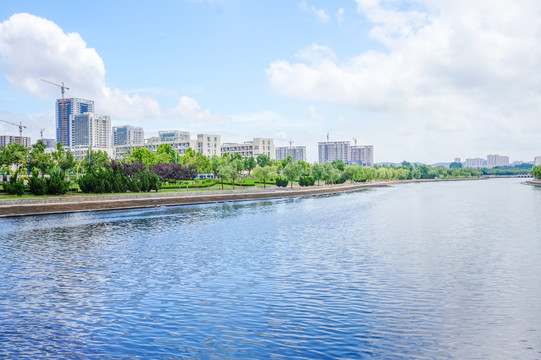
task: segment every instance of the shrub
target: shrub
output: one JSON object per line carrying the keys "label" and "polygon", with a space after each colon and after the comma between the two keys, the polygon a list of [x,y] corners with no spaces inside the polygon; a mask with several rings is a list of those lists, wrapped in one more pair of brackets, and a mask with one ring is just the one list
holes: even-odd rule
{"label": "shrub", "polygon": [[16,175],[13,175],[8,182],[4,182],[3,186],[5,191],[9,194],[12,195],[22,196],[25,192],[25,187],[24,182],[22,179],[18,180],[17,179]]}
{"label": "shrub", "polygon": [[63,176],[59,173],[52,173],[49,178],[48,177],[46,181],[47,187],[47,193],[50,195],[62,195],[68,192],[70,183],[69,181],[63,179]]}
{"label": "shrub", "polygon": [[48,193],[48,189],[46,180],[43,178],[38,178],[37,174],[35,174],[30,178],[29,183],[30,192],[35,195],[44,195]]}
{"label": "shrub", "polygon": [[301,176],[299,179],[299,185],[302,186],[313,186],[315,183],[315,179],[311,176]]}
{"label": "shrub", "polygon": [[284,178],[278,177],[280,178],[276,178],[276,185],[279,187],[287,187],[288,183],[288,180]]}

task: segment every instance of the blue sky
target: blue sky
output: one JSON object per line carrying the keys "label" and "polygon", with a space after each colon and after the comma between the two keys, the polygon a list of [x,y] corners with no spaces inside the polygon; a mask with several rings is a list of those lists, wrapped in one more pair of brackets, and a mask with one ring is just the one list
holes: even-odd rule
{"label": "blue sky", "polygon": [[[456,157],[482,157],[494,153],[511,156],[511,160],[530,160],[541,154],[539,108],[541,49],[539,41],[541,6],[533,1],[500,2],[495,5],[480,1],[386,1],[370,0],[332,1],[159,1],[103,2],[20,1],[3,4],[0,10],[0,118],[28,124],[27,134],[36,140],[42,127],[46,137],[54,137],[54,102],[60,91],[38,79],[67,83],[67,96],[95,99],[97,113],[111,115],[114,125],[130,124],[144,127],[147,137],[166,129],[188,130],[192,133],[219,133],[223,142],[244,141],[256,137],[274,137],[277,146],[286,146],[289,139],[308,147],[308,161],[317,160],[317,141],[324,141],[328,132],[331,140],[348,140],[375,146],[375,161],[451,161]],[[0,124],[0,133],[16,133],[16,128]]]}

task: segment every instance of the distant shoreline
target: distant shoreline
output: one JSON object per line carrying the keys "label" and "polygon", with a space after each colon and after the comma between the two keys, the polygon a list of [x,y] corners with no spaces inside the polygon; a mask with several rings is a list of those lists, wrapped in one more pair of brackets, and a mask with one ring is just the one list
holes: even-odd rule
{"label": "distant shoreline", "polygon": [[98,211],[115,210],[155,207],[189,205],[213,203],[288,198],[293,197],[303,197],[355,191],[372,188],[408,183],[452,181],[479,180],[483,178],[458,178],[456,179],[426,179],[371,181],[370,182],[312,186],[308,187],[280,188],[271,185],[265,189],[261,188],[248,188],[236,190],[167,192],[123,194],[101,195],[90,196],[84,195],[50,197],[26,199],[14,199],[0,200],[0,217],[12,217]]}

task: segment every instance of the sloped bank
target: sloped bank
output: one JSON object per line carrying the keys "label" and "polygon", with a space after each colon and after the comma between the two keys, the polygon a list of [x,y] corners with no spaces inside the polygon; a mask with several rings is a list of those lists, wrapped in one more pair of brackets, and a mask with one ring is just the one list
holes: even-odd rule
{"label": "sloped bank", "polygon": [[443,180],[432,179],[428,180],[378,181],[373,182],[305,187],[285,188],[254,188],[238,190],[211,191],[167,192],[86,196],[82,195],[25,199],[14,199],[0,200],[0,217],[8,217],[79,212],[128,209],[149,207],[187,205],[233,201],[241,201],[319,195],[354,191],[366,188],[383,187],[394,184],[416,182],[460,180],[472,180],[470,179],[449,179]]}

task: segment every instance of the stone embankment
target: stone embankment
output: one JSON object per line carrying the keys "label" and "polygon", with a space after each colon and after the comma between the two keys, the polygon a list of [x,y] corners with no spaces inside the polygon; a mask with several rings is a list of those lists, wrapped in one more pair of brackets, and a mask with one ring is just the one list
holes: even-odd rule
{"label": "stone embankment", "polygon": [[52,197],[0,200],[0,217],[7,217],[33,215],[38,215],[92,211],[131,209],[136,208],[214,203],[233,201],[241,201],[311,196],[354,191],[366,188],[381,187],[399,183],[434,181],[444,181],[442,180],[409,180],[404,181],[377,181],[361,183],[352,183],[336,185],[325,185],[308,187],[280,188],[271,185],[265,189],[259,187],[245,188],[234,190],[177,191],[173,192],[143,193],[107,195],[71,195]]}

